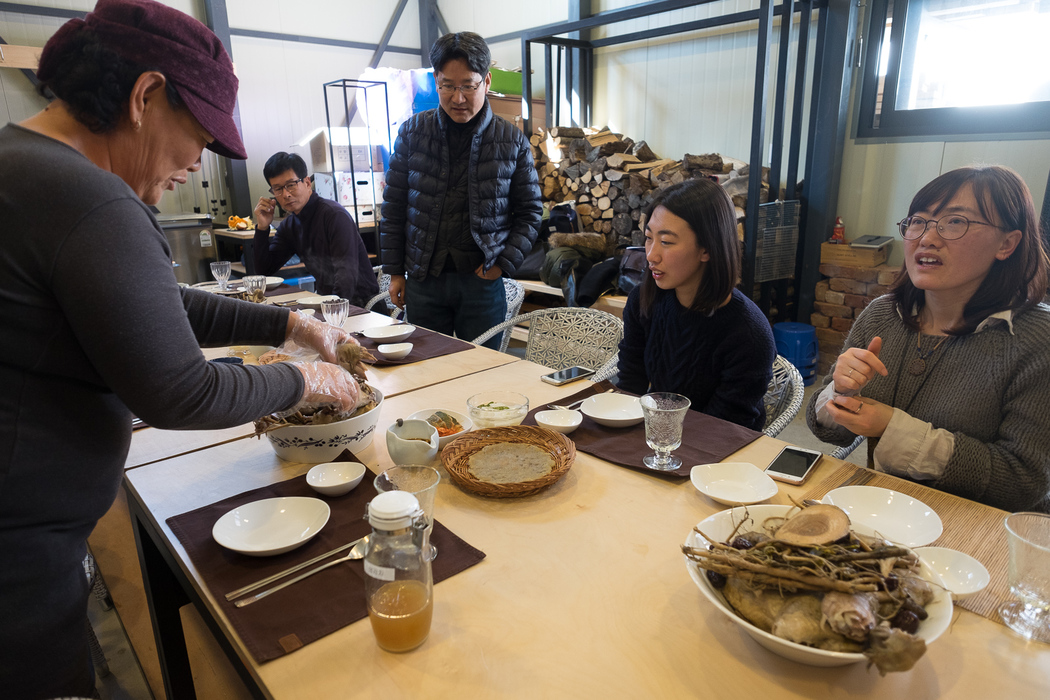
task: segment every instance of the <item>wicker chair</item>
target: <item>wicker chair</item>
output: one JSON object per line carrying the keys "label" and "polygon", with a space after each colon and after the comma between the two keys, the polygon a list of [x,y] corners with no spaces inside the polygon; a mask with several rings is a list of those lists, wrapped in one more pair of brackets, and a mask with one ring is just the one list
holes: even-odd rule
{"label": "wicker chair", "polygon": [[515,316],[495,326],[473,340],[474,344],[481,344],[501,332],[507,332],[519,323],[528,322],[528,336],[524,359],[555,369],[562,369],[577,365],[608,371],[609,366],[615,367],[615,360],[623,333],[623,321],[608,313],[588,308],[568,307],[542,309]]}
{"label": "wicker chair", "polygon": [[829,454],[836,459],[844,460],[855,450],[860,446],[862,442],[866,439],[865,436],[857,436],[852,443],[846,446],[840,447]]}
{"label": "wicker chair", "polygon": [[366,310],[370,310],[381,301],[389,298],[390,275],[383,273],[380,266],[375,266],[371,269],[376,273],[380,292],[367,301],[364,307]]}
{"label": "wicker chair", "polygon": [[766,423],[763,433],[774,438],[795,418],[802,404],[804,393],[804,381],[798,370],[782,356],[777,355],[773,363],[773,375],[763,400],[766,410]]}

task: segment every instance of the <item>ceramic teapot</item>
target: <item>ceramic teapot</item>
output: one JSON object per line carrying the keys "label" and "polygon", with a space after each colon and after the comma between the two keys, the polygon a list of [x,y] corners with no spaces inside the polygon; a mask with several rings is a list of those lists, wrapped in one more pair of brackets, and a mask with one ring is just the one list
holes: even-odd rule
{"label": "ceramic teapot", "polygon": [[386,434],[386,442],[389,455],[394,464],[427,464],[435,460],[438,452],[439,436],[436,428],[425,420],[417,419],[399,419],[388,427]]}

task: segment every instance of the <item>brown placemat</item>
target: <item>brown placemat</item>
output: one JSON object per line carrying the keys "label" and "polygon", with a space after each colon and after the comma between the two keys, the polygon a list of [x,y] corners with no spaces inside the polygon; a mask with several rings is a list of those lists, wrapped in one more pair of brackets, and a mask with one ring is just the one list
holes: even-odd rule
{"label": "brown placemat", "polygon": [[[688,478],[694,465],[718,462],[758,438],[762,433],[689,409],[683,425],[682,445],[671,453],[683,460],[683,466],[673,471],[654,471],[644,466],[642,459],[654,451],[646,445],[644,422],[627,428],[613,428],[600,425],[585,415],[580,426],[569,435],[579,450],[615,464],[665,478]],[[614,388],[610,381],[595,383],[574,395],[558,400],[558,404],[565,405]],[[530,411],[522,424],[536,426],[535,413],[548,408],[546,404]]]}
{"label": "brown placemat", "polygon": [[[366,504],[375,496],[372,472],[367,472],[361,484],[345,496],[329,497],[315,493],[306,483],[305,474],[289,480],[249,491],[168,519],[167,523],[183,545],[206,585],[253,657],[260,663],[282,656],[367,616],[362,562],[358,559],[335,566],[242,608],[238,608],[226,600],[225,594],[317,556],[370,533],[371,529],[364,517]],[[251,557],[225,549],[212,540],[211,531],[216,520],[231,509],[256,500],[288,496],[307,496],[321,499],[329,504],[332,512],[328,523],[310,542],[290,552],[272,557]],[[434,582],[439,582],[481,561],[486,556],[435,520],[431,541],[439,552],[432,565]],[[349,451],[344,451],[337,461],[357,461]]]}
{"label": "brown placemat", "polygon": [[381,357],[376,350],[379,345],[387,343],[375,341],[358,334],[357,338],[361,345],[372,352],[377,359],[373,366],[382,366],[403,365],[467,350],[476,347],[471,343],[423,328],[417,326],[415,331],[404,342],[409,342],[413,344],[411,352],[404,358],[397,360],[388,360]]}
{"label": "brown placemat", "polygon": [[818,500],[835,488],[846,485],[869,485],[893,490],[918,499],[933,509],[941,519],[943,527],[941,536],[929,545],[953,549],[968,554],[982,563],[989,571],[990,583],[984,590],[955,604],[988,619],[1003,624],[997,610],[1002,603],[1013,601],[1008,581],[1008,542],[1004,522],[1007,512],[891,475],[846,463],[804,496]]}

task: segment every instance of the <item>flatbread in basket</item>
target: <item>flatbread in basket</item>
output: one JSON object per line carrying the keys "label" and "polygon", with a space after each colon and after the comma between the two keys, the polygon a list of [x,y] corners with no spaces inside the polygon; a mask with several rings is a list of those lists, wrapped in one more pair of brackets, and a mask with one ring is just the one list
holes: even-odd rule
{"label": "flatbread in basket", "polygon": [[[558,481],[570,468],[575,458],[576,451],[574,443],[563,434],[535,426],[522,426],[518,425],[475,430],[453,440],[441,451],[441,459],[453,482],[465,490],[484,496],[500,498],[532,495]],[[479,479],[470,469],[470,458],[486,447],[501,444],[532,445],[547,453],[553,461],[552,470],[542,476],[530,480],[508,483],[496,483]]]}

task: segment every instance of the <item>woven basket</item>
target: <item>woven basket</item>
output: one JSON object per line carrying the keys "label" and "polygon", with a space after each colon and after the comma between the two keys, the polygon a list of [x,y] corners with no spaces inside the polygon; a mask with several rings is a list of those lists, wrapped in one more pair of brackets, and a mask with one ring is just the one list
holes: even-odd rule
{"label": "woven basket", "polygon": [[[500,498],[532,495],[556,482],[569,470],[575,458],[576,452],[574,443],[563,434],[535,426],[511,426],[475,430],[453,440],[441,451],[441,459],[452,480],[463,489],[485,496]],[[513,443],[534,445],[548,452],[555,462],[552,471],[540,478],[524,482],[499,484],[480,481],[469,472],[469,457],[484,447],[498,443]]]}

